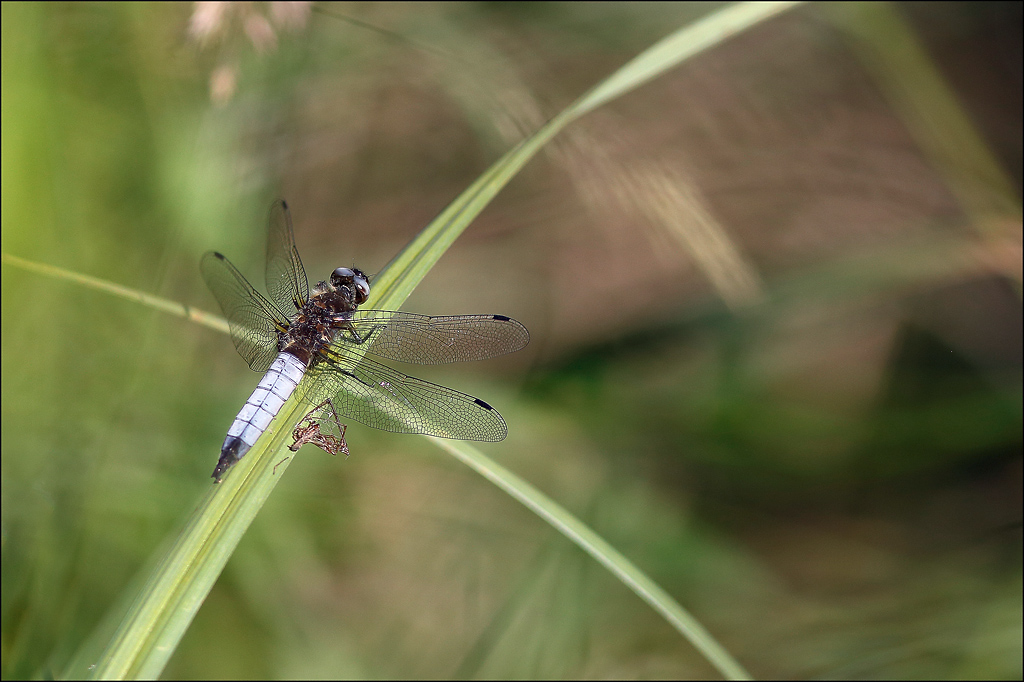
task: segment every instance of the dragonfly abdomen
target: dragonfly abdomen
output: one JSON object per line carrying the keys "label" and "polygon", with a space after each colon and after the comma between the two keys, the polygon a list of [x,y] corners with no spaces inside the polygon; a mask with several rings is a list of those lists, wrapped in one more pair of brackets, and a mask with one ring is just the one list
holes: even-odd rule
{"label": "dragonfly abdomen", "polygon": [[307,369],[307,364],[288,352],[280,352],[235,419],[227,433],[218,463],[212,475],[216,482],[220,482],[222,474],[244,456],[277,415],[285,401],[291,396]]}

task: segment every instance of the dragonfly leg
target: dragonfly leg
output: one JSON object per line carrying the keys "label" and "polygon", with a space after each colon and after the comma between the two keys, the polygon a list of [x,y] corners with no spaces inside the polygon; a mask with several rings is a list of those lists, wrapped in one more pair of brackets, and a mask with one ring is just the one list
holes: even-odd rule
{"label": "dragonfly leg", "polygon": [[375,334],[387,325],[375,325],[362,337],[352,324],[350,320],[342,320],[334,327],[340,330],[344,330],[350,336],[349,341],[357,345],[362,345],[372,339]]}

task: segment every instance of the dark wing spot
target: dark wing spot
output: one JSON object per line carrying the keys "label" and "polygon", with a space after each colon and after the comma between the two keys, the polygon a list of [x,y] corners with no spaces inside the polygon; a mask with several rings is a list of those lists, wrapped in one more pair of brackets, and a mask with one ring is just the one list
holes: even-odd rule
{"label": "dark wing spot", "polygon": [[494,320],[503,321],[510,321],[511,319],[512,318],[502,315],[494,315],[493,318]]}
{"label": "dark wing spot", "polygon": [[474,401],[475,403],[488,410],[492,410],[495,408],[492,408],[489,404],[478,398],[477,397]]}

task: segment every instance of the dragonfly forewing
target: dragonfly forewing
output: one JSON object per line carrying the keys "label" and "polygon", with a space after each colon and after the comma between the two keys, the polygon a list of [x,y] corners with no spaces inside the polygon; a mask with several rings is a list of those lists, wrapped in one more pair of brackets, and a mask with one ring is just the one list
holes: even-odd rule
{"label": "dragonfly forewing", "polygon": [[279,199],[271,206],[268,222],[267,245],[267,260],[265,274],[267,290],[271,298],[280,309],[290,311],[302,308],[309,297],[308,281],[296,247],[290,211],[285,201]]}
{"label": "dragonfly forewing", "polygon": [[334,349],[343,352],[340,347],[352,344],[367,344],[363,351],[387,359],[416,364],[440,364],[487,359],[515,352],[525,347],[529,341],[529,333],[522,324],[506,316],[490,315],[429,316],[400,311],[356,310],[336,337]]}
{"label": "dragonfly forewing", "polygon": [[208,252],[203,256],[200,266],[203,277],[219,304],[229,324],[232,339],[238,352],[252,369],[264,373],[270,366],[277,354],[278,333],[287,328],[288,319],[279,309],[255,289],[224,255],[216,252]]}

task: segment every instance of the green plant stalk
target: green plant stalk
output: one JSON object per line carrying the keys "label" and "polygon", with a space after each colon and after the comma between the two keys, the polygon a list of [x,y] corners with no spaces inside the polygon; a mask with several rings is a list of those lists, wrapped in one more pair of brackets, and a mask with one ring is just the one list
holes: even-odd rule
{"label": "green plant stalk", "polygon": [[182,317],[226,334],[230,332],[227,321],[216,315],[167,299],[131,289],[108,281],[82,274],[73,272],[54,266],[27,260],[3,252],[1,262],[36,273],[68,281],[151,307],[166,313]]}
{"label": "green plant stalk", "polygon": [[[129,610],[106,650],[93,666],[77,660],[65,671],[67,677],[116,678],[154,678],[159,676],[244,533],[291,461],[282,457],[291,430],[282,426],[297,422],[300,402],[293,397],[246,457],[233,467],[221,485],[213,486]],[[796,4],[797,3],[747,3],[730,6],[677,31],[636,57],[498,160],[437,217],[376,278],[368,307],[397,309],[458,236],[509,181],[549,140],[574,119],[650,80],[697,53]],[[672,598],[573,516],[517,477],[481,456],[462,459],[514,496],[595,557],[662,614],[728,678],[747,678],[746,672]],[[154,305],[140,296],[138,301]]]}
{"label": "green plant stalk", "polygon": [[710,634],[703,626],[664,590],[628,559],[584,523],[526,481],[488,457],[468,443],[428,437],[432,441],[527,507],[600,563],[661,615],[686,638],[728,679],[744,680],[752,678],[740,665]]}
{"label": "green plant stalk", "polygon": [[[1015,187],[931,57],[911,24],[905,19],[896,5],[888,2],[838,3],[829,7],[829,12],[838,28],[846,35],[853,49],[895,109],[922,150],[942,175],[976,229],[993,237],[1002,237],[1003,225],[1020,224],[1021,208]],[[1000,217],[1008,217],[1006,221],[992,221]]]}
{"label": "green plant stalk", "polygon": [[[292,431],[284,426],[297,420],[302,409],[300,402],[294,398],[286,403],[261,440],[259,456],[246,456],[232,468],[232,474],[219,485],[212,486],[132,606],[103,656],[89,676],[95,679],[156,679],[160,674],[233,551],[290,462],[290,458],[278,461],[272,453],[284,452]],[[81,675],[82,671],[69,671],[69,676]]]}
{"label": "green plant stalk", "polygon": [[730,37],[801,3],[786,1],[741,3],[729,6],[676,31],[643,52],[596,86],[503,156],[454,200],[403,249],[376,277],[368,307],[399,306],[459,235],[493,198],[543,146],[567,125],[584,114],[647,82],[703,50],[714,46]]}

